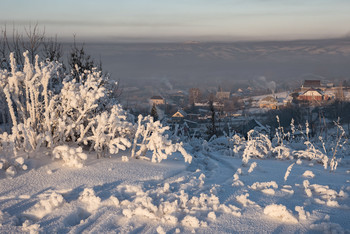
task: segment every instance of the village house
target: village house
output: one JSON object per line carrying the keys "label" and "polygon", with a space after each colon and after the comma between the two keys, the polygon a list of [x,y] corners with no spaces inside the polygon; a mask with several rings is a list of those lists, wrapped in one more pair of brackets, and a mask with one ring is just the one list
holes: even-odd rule
{"label": "village house", "polygon": [[295,94],[294,98],[299,101],[310,102],[322,102],[331,100],[336,98],[337,94],[342,92],[343,91],[343,87],[334,87],[334,84],[330,82],[324,82],[326,81],[321,82],[320,80],[305,80],[303,85],[301,87]]}
{"label": "village house", "polygon": [[182,119],[186,117],[187,115],[187,113],[183,110],[181,109],[179,110],[171,116],[173,117],[171,118],[177,118]]}
{"label": "village house", "polygon": [[277,109],[277,106],[278,102],[276,98],[272,96],[267,96],[263,98],[259,101],[259,106],[260,108]]}
{"label": "village house", "polygon": [[229,99],[231,94],[229,93],[231,92],[219,91],[216,93],[216,98],[219,100],[224,100]]}
{"label": "village house", "polygon": [[325,100],[325,97],[322,91],[314,89],[315,88],[311,88],[309,89],[298,96],[297,99],[301,101],[321,101]]}
{"label": "village house", "polygon": [[164,105],[165,103],[164,97],[163,99],[161,96],[152,96],[150,99],[150,103],[152,107],[154,105],[152,104],[159,105]]}

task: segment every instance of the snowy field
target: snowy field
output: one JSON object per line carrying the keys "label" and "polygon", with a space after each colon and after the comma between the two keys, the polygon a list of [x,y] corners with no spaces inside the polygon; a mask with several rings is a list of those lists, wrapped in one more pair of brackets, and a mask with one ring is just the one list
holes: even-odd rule
{"label": "snowy field", "polygon": [[176,153],[168,159],[156,164],[146,160],[130,159],[121,156],[99,159],[93,154],[89,155],[82,168],[64,167],[63,162],[35,155],[23,162],[28,168],[14,176],[0,170],[0,233],[20,233],[24,232],[39,233],[189,233],[227,233],[240,232],[263,233],[318,232],[345,233],[350,231],[350,190],[349,165],[340,164],[336,171],[325,170],[322,165],[306,160],[251,159],[246,166],[242,166],[242,159],[235,157],[226,156],[213,152],[196,152],[191,164],[184,163],[182,156]]}

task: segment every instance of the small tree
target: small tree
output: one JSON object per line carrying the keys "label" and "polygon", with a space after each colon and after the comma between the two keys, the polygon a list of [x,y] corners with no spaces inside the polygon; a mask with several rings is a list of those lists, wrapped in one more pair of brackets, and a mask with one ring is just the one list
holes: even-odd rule
{"label": "small tree", "polygon": [[208,124],[207,129],[208,139],[209,139],[213,136],[217,134],[216,125],[216,115],[214,106],[212,98],[209,102],[209,106],[211,114],[211,121],[209,125]]}
{"label": "small tree", "polygon": [[151,116],[153,117],[154,121],[157,121],[159,119],[156,106],[154,102],[151,110]]}
{"label": "small tree", "polygon": [[54,39],[52,38],[44,39],[43,48],[43,56],[50,61],[56,61],[61,62],[62,54],[63,54],[62,50],[62,46],[57,40],[57,35]]}
{"label": "small tree", "polygon": [[85,70],[92,70],[93,67],[96,67],[93,60],[92,60],[90,55],[86,54],[84,47],[84,43],[79,49],[76,43],[75,36],[74,34],[74,41],[70,54],[68,58],[68,63],[71,69],[72,74],[75,79],[76,77],[76,79],[80,77],[80,74],[83,74]]}

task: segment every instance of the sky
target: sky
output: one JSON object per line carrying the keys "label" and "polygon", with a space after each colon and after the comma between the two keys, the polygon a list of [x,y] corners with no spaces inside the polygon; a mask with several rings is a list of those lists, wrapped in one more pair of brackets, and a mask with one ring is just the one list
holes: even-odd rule
{"label": "sky", "polygon": [[350,0],[171,0],[118,0],[62,0],[58,1],[48,0],[0,0],[0,26],[10,28],[14,25],[19,29],[37,24],[44,29],[47,35],[57,35],[64,38],[71,38],[74,34],[81,38],[98,40],[135,41],[185,41],[189,40],[210,41],[253,40],[268,40],[272,39],[283,40],[327,38],[342,37],[350,34]]}

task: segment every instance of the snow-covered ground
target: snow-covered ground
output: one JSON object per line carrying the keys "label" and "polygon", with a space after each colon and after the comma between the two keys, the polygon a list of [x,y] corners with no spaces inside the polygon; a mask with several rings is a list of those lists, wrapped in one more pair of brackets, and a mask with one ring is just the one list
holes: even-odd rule
{"label": "snow-covered ground", "polygon": [[340,164],[336,171],[325,170],[323,165],[306,160],[251,159],[247,165],[243,166],[241,158],[225,156],[215,152],[193,152],[192,164],[184,163],[182,156],[177,153],[157,165],[149,161],[119,156],[111,158],[96,159],[96,154],[89,154],[82,168],[73,168],[65,166],[63,161],[51,159],[39,154],[34,155],[20,163],[27,166],[26,170],[18,170],[17,176],[0,169],[0,233],[21,233],[26,232],[37,233],[160,233],[222,233],[245,232],[255,233],[326,232],[338,233],[350,232],[350,165],[345,163]]}

